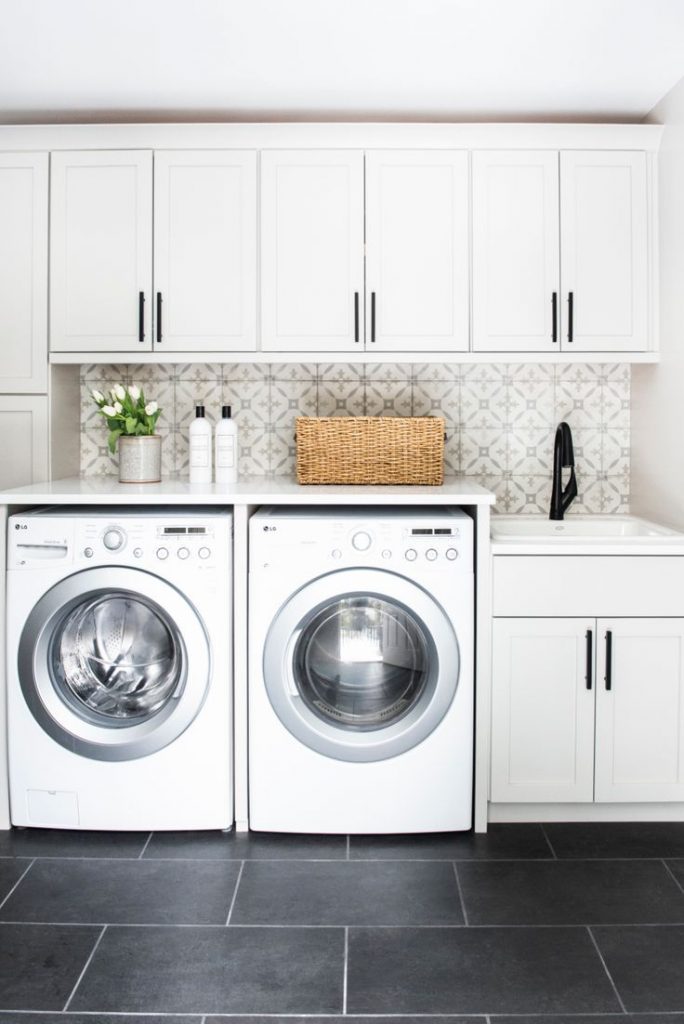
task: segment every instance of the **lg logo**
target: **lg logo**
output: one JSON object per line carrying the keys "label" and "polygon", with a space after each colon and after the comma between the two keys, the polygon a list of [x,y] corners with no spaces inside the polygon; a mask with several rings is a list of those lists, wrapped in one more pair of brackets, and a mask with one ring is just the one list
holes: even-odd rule
{"label": "lg logo", "polygon": [[15,530],[26,530],[27,528],[27,524],[17,523],[15,523]]}
{"label": "lg logo", "polygon": [[278,527],[274,526],[265,525],[263,528],[263,532],[275,532],[277,528]]}

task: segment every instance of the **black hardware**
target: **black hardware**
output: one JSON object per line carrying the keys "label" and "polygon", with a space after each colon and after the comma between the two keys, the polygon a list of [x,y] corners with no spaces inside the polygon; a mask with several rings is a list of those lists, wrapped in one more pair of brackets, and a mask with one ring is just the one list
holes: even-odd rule
{"label": "black hardware", "polygon": [[376,329],[376,296],[375,292],[371,292],[371,342],[374,343],[376,339],[375,337]]}
{"label": "black hardware", "polygon": [[359,293],[355,291],[354,296],[354,329],[355,335],[354,339],[357,344],[359,341]]}
{"label": "black hardware", "polygon": [[162,293],[157,291],[156,330],[156,340],[158,344],[162,342]]}
{"label": "black hardware", "polygon": [[591,691],[592,687],[593,655],[593,630],[586,630],[586,670],[585,675],[586,689]]}
{"label": "black hardware", "polygon": [[552,292],[552,341],[554,344],[558,342],[557,319],[557,292]]}
{"label": "black hardware", "polygon": [[[566,511],[578,493],[574,467],[574,453],[571,430],[567,422],[561,422],[557,427],[554,444],[552,495],[549,516],[550,520],[562,520]],[[563,468],[570,468],[570,476],[567,484],[563,490],[562,475]]]}
{"label": "black hardware", "polygon": [[605,638],[606,642],[606,663],[605,686],[606,691],[610,691],[612,688],[612,631],[607,629]]}
{"label": "black hardware", "polygon": [[571,343],[574,341],[574,293],[569,291],[568,296],[568,342]]}
{"label": "black hardware", "polygon": [[145,300],[144,291],[139,291],[139,313],[138,336],[139,343],[144,343],[144,306]]}

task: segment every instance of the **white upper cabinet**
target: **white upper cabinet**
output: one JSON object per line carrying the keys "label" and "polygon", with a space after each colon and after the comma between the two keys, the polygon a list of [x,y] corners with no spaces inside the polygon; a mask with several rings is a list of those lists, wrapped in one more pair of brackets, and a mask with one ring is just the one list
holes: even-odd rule
{"label": "white upper cabinet", "polygon": [[154,254],[155,324],[154,346],[162,355],[164,351],[218,351],[252,350],[256,348],[256,155],[253,151],[198,151],[154,152]]}
{"label": "white upper cabinet", "polygon": [[0,433],[4,441],[2,456],[0,460],[0,490],[7,490],[47,480],[49,476],[48,439],[48,399],[46,395],[24,394],[0,394]]}
{"label": "white upper cabinet", "polygon": [[684,620],[680,618],[664,619],[637,619],[599,619],[597,658],[595,799],[602,802],[684,801]]}
{"label": "white upper cabinet", "polygon": [[646,156],[643,152],[581,152],[562,152],[560,157],[561,237],[562,347],[567,351],[590,352],[624,352],[646,350],[649,346],[648,206]]}
{"label": "white upper cabinet", "polygon": [[152,153],[147,151],[90,151],[86,152],[57,152],[52,155],[51,192],[51,259],[50,322],[52,351],[61,352],[136,352],[152,348]]}
{"label": "white upper cabinet", "polygon": [[355,151],[333,150],[265,151],[261,157],[261,330],[262,348],[271,351],[295,351],[348,352],[363,348],[364,224],[363,181],[363,153]]}
{"label": "white upper cabinet", "polygon": [[0,312],[0,392],[44,392],[47,388],[48,214],[48,155],[44,153],[2,153],[0,157]]}
{"label": "white upper cabinet", "polygon": [[558,153],[550,151],[489,151],[473,153],[473,350],[493,352],[552,352],[559,349],[559,329],[557,311],[559,300],[559,220]]}
{"label": "white upper cabinet", "polygon": [[469,322],[468,153],[461,151],[370,151],[366,155],[366,348],[391,351],[467,351]]}

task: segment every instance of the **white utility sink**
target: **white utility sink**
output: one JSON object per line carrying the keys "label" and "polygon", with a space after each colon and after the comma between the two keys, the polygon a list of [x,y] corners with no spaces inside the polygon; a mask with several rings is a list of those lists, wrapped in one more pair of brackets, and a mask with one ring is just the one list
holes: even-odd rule
{"label": "white utility sink", "polygon": [[684,539],[682,534],[661,525],[630,515],[568,515],[562,521],[553,521],[542,515],[492,515],[491,536],[494,541],[551,542],[564,540],[599,541],[617,540],[625,543],[644,543]]}

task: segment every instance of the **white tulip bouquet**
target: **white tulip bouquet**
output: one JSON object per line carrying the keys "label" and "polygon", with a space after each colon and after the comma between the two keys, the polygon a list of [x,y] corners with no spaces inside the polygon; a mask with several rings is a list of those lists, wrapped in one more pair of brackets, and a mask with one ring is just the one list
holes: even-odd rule
{"label": "white tulip bouquet", "polygon": [[109,449],[114,454],[119,436],[147,436],[154,435],[156,426],[161,410],[156,402],[146,400],[143,389],[134,384],[127,386],[118,384],[105,393],[95,389],[91,393],[100,413],[106,421],[109,432]]}

